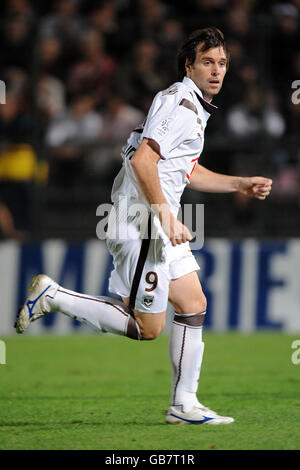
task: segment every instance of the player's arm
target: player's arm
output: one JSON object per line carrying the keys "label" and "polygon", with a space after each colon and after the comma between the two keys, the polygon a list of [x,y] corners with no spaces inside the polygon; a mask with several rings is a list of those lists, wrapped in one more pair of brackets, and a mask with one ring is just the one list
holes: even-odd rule
{"label": "player's arm", "polygon": [[246,177],[232,176],[216,173],[207,169],[201,165],[197,164],[193,172],[190,177],[190,183],[189,188],[203,192],[222,193],[240,192],[250,197],[255,197],[261,200],[265,199],[270,194],[272,183],[272,179],[261,177]]}
{"label": "player's arm", "polygon": [[157,164],[160,158],[158,145],[154,141],[145,138],[134,154],[131,160],[131,165],[141,189],[147,201],[158,216],[165,232],[170,239],[173,246],[191,240],[192,237],[188,229],[172,215],[168,206],[160,184],[158,173]]}

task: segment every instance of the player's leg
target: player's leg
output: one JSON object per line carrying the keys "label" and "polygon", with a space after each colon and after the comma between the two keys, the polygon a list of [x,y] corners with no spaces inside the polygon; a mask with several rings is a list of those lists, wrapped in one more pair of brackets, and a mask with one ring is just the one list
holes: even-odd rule
{"label": "player's leg", "polygon": [[[146,340],[151,340],[156,338],[161,333],[165,326],[166,318],[166,311],[159,313],[154,314],[150,313],[141,312],[135,309],[133,311],[134,317],[138,325],[140,333],[141,339]],[[128,306],[130,298],[123,298],[124,304]]]}
{"label": "player's leg", "polygon": [[21,310],[16,326],[18,333],[23,333],[30,323],[45,315],[55,311],[66,315],[88,324],[100,332],[108,332],[119,335],[126,336],[133,339],[143,339],[148,340],[155,339],[160,333],[165,325],[165,311],[160,313],[153,314],[149,313],[141,312],[137,310],[132,311],[128,306],[129,302],[129,297],[122,302],[112,298],[87,295],[63,288],[47,276],[41,275],[34,278],[32,286],[30,288],[30,294]]}
{"label": "player's leg", "polygon": [[52,312],[59,312],[88,324],[100,332],[108,332],[129,337],[133,339],[141,339],[141,337],[138,324],[131,313],[130,309],[122,302],[112,298],[87,295],[63,288],[46,275],[40,275],[33,279],[33,284],[29,287],[30,292],[23,306],[20,310],[16,324],[16,329],[18,333],[23,333],[30,323]]}
{"label": "player's leg", "polygon": [[169,352],[172,368],[171,404],[166,419],[167,423],[176,424],[188,423],[227,424],[233,422],[232,418],[220,416],[200,403],[199,402],[196,395],[200,374],[204,349],[204,344],[202,338],[202,328],[204,321],[206,309],[206,299],[201,286],[197,273],[194,271],[170,282],[169,299],[175,309],[175,314],[171,327],[169,345]]}
{"label": "player's leg", "polygon": [[184,412],[189,411],[197,402],[196,394],[204,349],[204,344],[202,340],[202,326],[204,321],[206,309],[206,299],[203,293],[199,279],[196,272],[194,271],[170,282],[169,295],[169,299],[175,310],[175,314],[171,327],[169,345],[169,354],[172,366],[172,388],[171,405],[176,406],[181,406]]}
{"label": "player's leg", "polygon": [[108,332],[119,335],[126,336],[132,339],[147,340],[155,339],[160,333],[165,325],[165,316],[166,312],[152,314],[138,311],[129,307],[129,298],[124,298],[122,302],[112,298],[86,295],[69,290],[58,285],[56,292],[46,294],[46,300],[51,307],[52,311],[58,311],[78,320],[85,322],[96,328],[99,332]]}

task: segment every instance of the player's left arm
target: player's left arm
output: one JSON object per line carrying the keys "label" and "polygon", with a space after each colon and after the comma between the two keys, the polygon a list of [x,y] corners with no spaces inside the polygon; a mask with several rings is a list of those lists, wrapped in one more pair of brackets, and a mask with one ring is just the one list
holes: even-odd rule
{"label": "player's left arm", "polygon": [[232,176],[216,173],[207,169],[201,165],[197,164],[193,172],[190,177],[190,183],[189,188],[203,192],[222,193],[240,192],[250,197],[255,197],[263,201],[270,193],[272,185],[272,180],[268,178],[258,176],[252,177],[246,177]]}

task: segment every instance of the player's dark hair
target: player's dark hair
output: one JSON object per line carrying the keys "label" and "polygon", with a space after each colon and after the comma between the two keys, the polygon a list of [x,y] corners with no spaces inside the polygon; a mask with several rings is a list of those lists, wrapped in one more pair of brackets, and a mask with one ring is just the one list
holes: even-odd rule
{"label": "player's dark hair", "polygon": [[189,64],[193,64],[195,60],[196,56],[196,49],[199,44],[203,43],[201,50],[203,52],[211,48],[218,47],[222,47],[226,53],[227,61],[227,67],[228,69],[229,57],[229,52],[224,38],[224,34],[218,28],[214,27],[206,27],[208,28],[199,29],[192,32],[188,37],[181,45],[178,51],[177,56],[177,67],[178,79],[181,81],[186,74],[185,64],[187,59]]}

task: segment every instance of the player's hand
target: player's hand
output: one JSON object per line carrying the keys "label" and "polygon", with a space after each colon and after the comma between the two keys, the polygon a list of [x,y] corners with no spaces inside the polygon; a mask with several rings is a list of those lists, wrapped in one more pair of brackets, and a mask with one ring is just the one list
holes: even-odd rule
{"label": "player's hand", "polygon": [[164,210],[160,212],[159,216],[163,230],[169,238],[173,246],[183,243],[187,241],[191,241],[193,237],[192,236],[188,228],[173,216],[169,210]]}
{"label": "player's hand", "polygon": [[173,217],[173,220],[171,221],[170,228],[170,234],[168,235],[170,239],[173,246],[190,241],[191,241],[193,237],[192,236],[188,228],[178,220],[177,219]]}
{"label": "player's hand", "polygon": [[268,178],[262,177],[246,177],[244,178],[240,178],[239,186],[238,191],[245,195],[249,197],[254,197],[263,200],[270,194],[272,187],[272,180]]}

